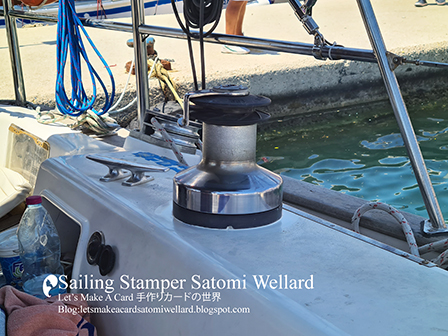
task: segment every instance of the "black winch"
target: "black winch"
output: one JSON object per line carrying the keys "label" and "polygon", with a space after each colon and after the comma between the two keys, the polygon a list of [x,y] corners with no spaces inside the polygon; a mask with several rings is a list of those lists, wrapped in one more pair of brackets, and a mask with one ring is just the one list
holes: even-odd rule
{"label": "black winch", "polygon": [[211,90],[204,90],[187,93],[184,100],[184,116],[179,122],[184,126],[188,125],[191,111],[191,117],[203,122],[203,156],[200,163],[177,174],[174,178],[174,196],[173,213],[176,218],[189,224],[213,228],[248,228],[271,224],[282,217],[282,181],[281,177],[256,164],[256,145],[257,123],[268,119],[270,115],[256,109],[270,104],[270,99],[260,96],[250,95],[247,89],[240,86],[229,85],[216,87]]}

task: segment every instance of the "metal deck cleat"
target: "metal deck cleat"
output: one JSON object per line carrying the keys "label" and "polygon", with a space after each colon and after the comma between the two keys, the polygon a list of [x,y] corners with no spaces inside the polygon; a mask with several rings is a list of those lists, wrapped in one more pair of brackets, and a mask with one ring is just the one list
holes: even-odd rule
{"label": "metal deck cleat", "polygon": [[[117,180],[125,178],[131,176],[129,179],[122,183],[122,185],[127,186],[134,186],[143,184],[150,181],[155,179],[151,176],[146,176],[145,173],[148,172],[165,172],[169,170],[169,168],[165,168],[149,165],[140,164],[114,158],[106,157],[98,155],[87,155],[86,158],[99,163],[106,165],[109,169],[109,173],[99,179],[103,182],[108,182]],[[126,173],[125,171],[130,171],[130,173]]]}

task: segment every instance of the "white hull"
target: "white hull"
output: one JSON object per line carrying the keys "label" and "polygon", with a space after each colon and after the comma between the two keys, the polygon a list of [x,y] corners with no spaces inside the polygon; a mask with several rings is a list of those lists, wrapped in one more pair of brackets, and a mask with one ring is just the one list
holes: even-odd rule
{"label": "white hull", "polygon": [[[109,281],[109,287],[93,288],[82,284],[72,292],[96,294],[101,300],[88,302],[91,307],[126,309],[131,307],[146,308],[152,313],[92,313],[92,321],[98,330],[98,335],[276,335],[436,335],[445,325],[445,316],[448,309],[445,285],[448,280],[448,273],[432,265],[422,266],[417,258],[404,258],[391,247],[384,248],[368,239],[327,221],[285,206],[281,220],[265,227],[237,230],[214,230],[184,224],[172,217],[172,178],[181,168],[173,160],[160,156],[164,150],[128,137],[123,150],[75,133],[49,136],[52,157],[43,163],[39,172],[35,192],[43,196],[45,205],[58,227],[64,252],[75,252],[72,278],[81,283],[85,278]],[[100,182],[99,178],[107,173],[107,168],[87,159],[85,155],[91,152],[127,160],[170,167],[167,173],[153,173],[155,180],[143,185],[129,188],[121,185],[121,181]],[[97,267],[87,263],[86,252],[89,236],[98,231],[103,233],[106,242],[116,253],[115,267],[107,276],[101,276]],[[150,293],[161,295],[161,288],[139,288],[137,279],[132,289],[131,277],[144,280],[150,279],[171,282],[164,295],[151,300]],[[197,288],[197,280],[236,280],[243,288]],[[13,121],[30,128],[31,118],[12,118],[1,111],[1,125]],[[203,293],[221,293],[219,302],[203,301]],[[250,313],[216,313],[227,308],[250,309]],[[49,135],[49,126],[35,125],[34,130],[41,136]],[[260,277],[276,280],[265,288],[256,287]],[[173,284],[173,279],[183,283],[182,289]],[[202,299],[196,301],[191,298],[194,292]],[[164,307],[168,312],[156,312]]]}

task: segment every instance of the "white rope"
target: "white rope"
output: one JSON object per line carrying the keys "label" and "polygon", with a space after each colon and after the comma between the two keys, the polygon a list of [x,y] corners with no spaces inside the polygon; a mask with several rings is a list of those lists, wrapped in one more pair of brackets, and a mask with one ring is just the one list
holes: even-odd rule
{"label": "white rope", "polygon": [[40,105],[36,107],[37,116],[36,118],[39,123],[44,124],[49,124],[53,123],[62,122],[66,120],[71,120],[71,116],[63,114],[58,111],[57,108],[54,110],[45,111],[41,111]]}
{"label": "white rope", "polygon": [[41,111],[40,107],[36,107],[37,114],[36,118],[38,122],[43,124],[62,123],[73,129],[79,129],[93,132],[99,136],[113,135],[119,126],[114,119],[110,117],[107,113],[100,116],[90,110],[78,117],[73,117],[63,114],[56,109],[48,111]]}
{"label": "white rope", "polygon": [[[420,247],[419,250],[420,254],[424,254],[430,252],[442,252],[438,257],[432,260],[431,261],[436,264],[440,267],[444,266],[448,264],[448,239],[444,239],[439,241],[438,241],[427,244]],[[445,268],[447,267],[442,267]]]}
{"label": "white rope", "polygon": [[329,59],[332,60],[333,60],[332,55],[331,57],[331,52],[333,48],[337,45],[335,40],[332,45],[329,46]]}
{"label": "white rope", "polygon": [[446,269],[448,265],[448,250],[447,250],[442,253],[436,258],[432,260],[431,261],[439,266],[439,267],[444,268]]}
{"label": "white rope", "polygon": [[357,209],[355,213],[352,218],[352,227],[355,232],[359,233],[359,223],[362,215],[366,212],[375,209],[384,211],[388,213],[394,217],[401,225],[411,253],[412,254],[418,257],[420,256],[418,247],[412,230],[409,224],[402,214],[398,210],[391,206],[380,202],[370,202],[372,203],[367,203]]}
{"label": "white rope", "polygon": [[129,71],[126,83],[122,92],[119,98],[115,104],[110,108],[109,113],[113,112],[117,107],[123,98],[130,80],[132,69],[134,65],[134,59],[132,59],[130,67],[130,71]]}
{"label": "white rope", "polygon": [[115,114],[120,113],[126,110],[131,107],[136,103],[137,99],[137,97],[134,98],[134,99],[125,106],[117,110],[113,111],[112,110],[112,114]]}
{"label": "white rope", "polygon": [[98,115],[89,109],[87,112],[80,116],[76,118],[76,122],[68,126],[73,129],[77,129],[86,130],[94,132],[97,136],[106,136],[115,134],[116,131],[119,126],[113,118],[109,117],[107,113],[102,115]]}
{"label": "white rope", "polygon": [[422,254],[427,253],[433,251],[438,252],[442,252],[447,250],[448,248],[448,239],[444,239],[439,241],[430,243],[422,246],[419,248],[419,252]]}
{"label": "white rope", "polygon": [[[122,99],[123,98],[129,83],[130,78],[134,64],[134,59],[132,59],[132,60],[129,71],[127,81],[123,90],[119,98],[112,108],[108,112],[114,114],[120,113],[126,110],[135,104],[137,100],[137,96],[129,103],[125,106],[117,110],[115,110]],[[160,58],[156,57],[148,75],[148,80],[151,77],[154,70],[156,64],[159,59]],[[148,85],[150,85],[149,83],[148,81]]]}

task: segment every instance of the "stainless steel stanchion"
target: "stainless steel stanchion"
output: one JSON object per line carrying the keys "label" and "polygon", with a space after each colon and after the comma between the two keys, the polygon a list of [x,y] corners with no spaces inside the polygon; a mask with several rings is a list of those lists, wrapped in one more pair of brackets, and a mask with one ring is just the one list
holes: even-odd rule
{"label": "stainless steel stanchion", "polygon": [[134,52],[135,62],[136,85],[137,91],[137,114],[140,132],[143,128],[143,125],[145,113],[149,106],[148,72],[146,48],[146,42],[142,41],[142,37],[140,34],[140,26],[145,24],[144,7],[142,0],[131,0],[132,19]]}
{"label": "stainless steel stanchion", "polygon": [[10,55],[14,85],[15,94],[16,102],[21,105],[26,105],[26,98],[24,81],[21,61],[17,31],[16,19],[10,16],[9,12],[13,7],[11,0],[3,0],[4,11],[5,25]]}
{"label": "stainless steel stanchion", "polygon": [[426,168],[405,104],[395,75],[391,69],[386,52],[385,46],[370,0],[357,0],[362,17],[382,75],[400,130],[406,148],[429,216],[430,221],[424,224],[424,232],[430,234],[444,232],[448,231]]}

